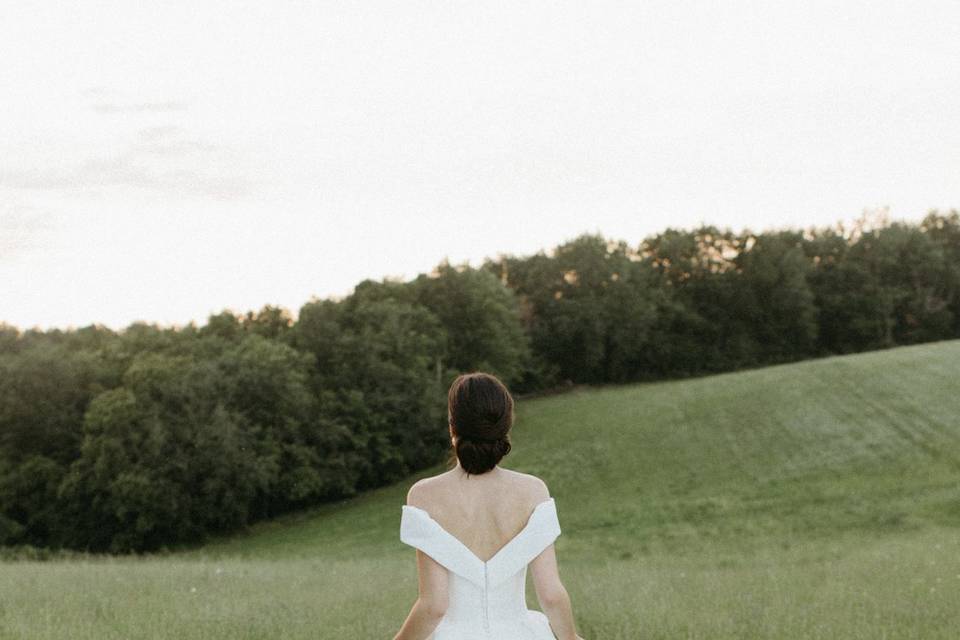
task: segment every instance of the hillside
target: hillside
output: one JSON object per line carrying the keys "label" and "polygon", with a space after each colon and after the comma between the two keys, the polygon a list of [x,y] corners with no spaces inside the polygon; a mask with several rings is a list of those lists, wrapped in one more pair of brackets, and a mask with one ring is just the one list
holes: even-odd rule
{"label": "hillside", "polygon": [[[556,499],[563,533],[556,543],[561,572],[572,596],[581,634],[588,640],[633,640],[637,638],[954,638],[960,618],[960,340],[802,362],[689,380],[576,390],[566,394],[518,402],[513,451],[502,465],[544,477]],[[8,564],[0,574],[0,638],[383,638],[392,637],[417,594],[413,552],[398,541],[399,515],[411,479],[346,502],[255,526],[250,532],[166,557]]]}
{"label": "hillside", "polygon": [[[939,525],[960,526],[960,340],[802,362],[682,381],[576,390],[564,395],[518,402],[513,451],[502,465],[544,477],[557,501],[565,534],[557,547],[568,555],[601,553],[612,558],[665,552],[686,553],[717,545],[781,544],[847,533],[878,533]],[[398,510],[413,479],[345,503],[255,527],[251,534],[207,546],[202,553],[266,557],[404,553],[397,537]]]}

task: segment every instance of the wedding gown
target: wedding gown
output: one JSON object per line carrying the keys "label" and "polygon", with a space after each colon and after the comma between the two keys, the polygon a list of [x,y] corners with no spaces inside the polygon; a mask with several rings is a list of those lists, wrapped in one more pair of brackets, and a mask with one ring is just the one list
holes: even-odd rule
{"label": "wedding gown", "polygon": [[493,557],[484,562],[422,509],[409,505],[402,505],[400,541],[424,552],[449,571],[448,606],[446,613],[428,640],[552,640],[556,639],[543,612],[527,609],[525,594],[527,565],[561,534],[553,497],[536,505],[523,529],[500,549]]}

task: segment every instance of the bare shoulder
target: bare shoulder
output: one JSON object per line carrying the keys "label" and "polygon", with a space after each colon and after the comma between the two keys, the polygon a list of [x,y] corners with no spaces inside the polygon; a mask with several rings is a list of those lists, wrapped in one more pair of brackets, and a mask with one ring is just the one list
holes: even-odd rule
{"label": "bare shoulder", "polygon": [[422,478],[412,484],[407,491],[407,504],[413,507],[423,507],[428,493],[430,492],[430,482],[434,478]]}
{"label": "bare shoulder", "polygon": [[547,500],[550,496],[549,489],[544,481],[535,475],[509,470],[513,481],[531,500],[537,503]]}
{"label": "bare shoulder", "polygon": [[440,475],[423,478],[417,481],[409,488],[406,498],[406,504],[421,508],[425,508],[431,503],[431,497],[436,491],[439,483],[442,482],[442,474]]}

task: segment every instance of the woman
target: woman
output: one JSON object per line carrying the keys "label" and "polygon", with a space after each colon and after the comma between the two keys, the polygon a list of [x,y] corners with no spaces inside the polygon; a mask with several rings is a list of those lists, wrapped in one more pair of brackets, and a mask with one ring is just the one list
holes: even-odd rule
{"label": "woman", "polygon": [[[458,376],[448,391],[448,421],[455,467],[441,474],[420,480],[411,487],[401,511],[400,541],[415,547],[419,578],[419,596],[394,640],[584,640],[576,633],[569,596],[559,577],[553,541],[560,533],[555,503],[542,479],[499,467],[499,461],[511,450],[509,431],[513,423],[513,399],[503,383],[492,375],[477,372]],[[528,610],[525,599],[526,571],[529,566],[542,612]]]}

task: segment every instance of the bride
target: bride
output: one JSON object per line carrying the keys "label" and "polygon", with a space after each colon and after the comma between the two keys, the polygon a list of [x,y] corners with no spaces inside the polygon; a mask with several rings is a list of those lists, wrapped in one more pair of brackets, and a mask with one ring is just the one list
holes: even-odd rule
{"label": "bride", "polygon": [[[416,549],[419,597],[393,640],[584,640],[576,633],[569,595],[560,579],[553,542],[560,533],[555,503],[542,479],[499,467],[498,463],[510,450],[509,431],[513,422],[513,399],[503,383],[492,375],[477,372],[461,375],[452,384],[448,393],[448,423],[456,465],[448,471],[416,482],[408,491],[406,504],[401,507],[400,540]],[[528,565],[542,612],[527,609],[525,597],[526,576]]]}

